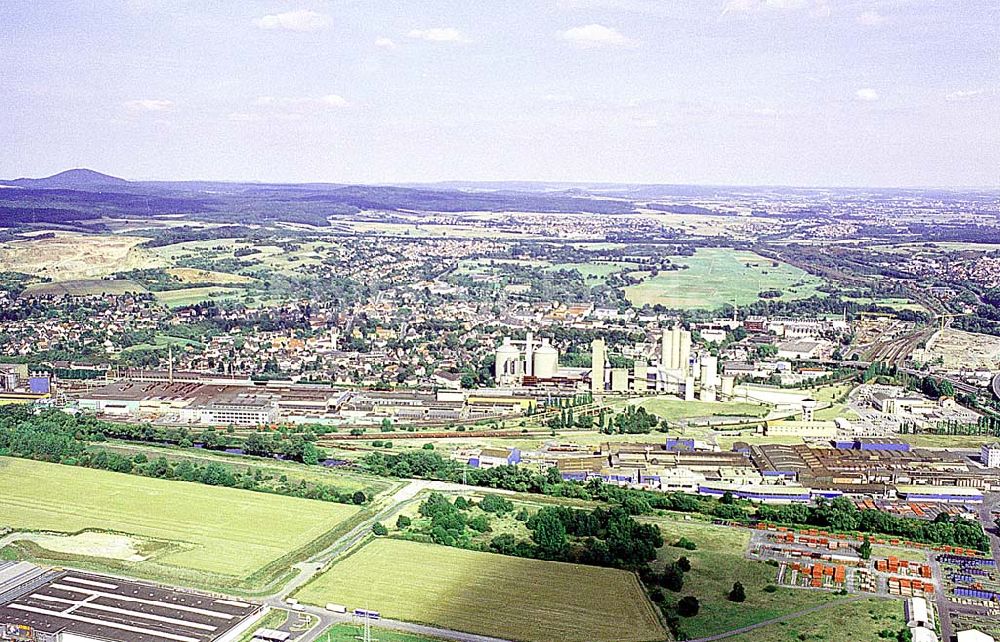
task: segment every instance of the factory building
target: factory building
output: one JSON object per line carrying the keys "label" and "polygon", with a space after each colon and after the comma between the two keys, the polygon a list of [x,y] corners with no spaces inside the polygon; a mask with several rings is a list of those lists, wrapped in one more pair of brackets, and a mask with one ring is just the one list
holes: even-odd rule
{"label": "factory building", "polygon": [[981,461],[984,466],[988,468],[996,468],[1000,467],[1000,443],[993,442],[995,443],[983,445],[981,448]]}
{"label": "factory building", "polygon": [[71,571],[48,571],[27,563],[0,562],[0,642],[233,642],[241,638],[269,608],[264,605],[184,590],[176,590],[114,577]]}
{"label": "factory building", "polygon": [[681,382],[685,380],[690,369],[691,342],[691,332],[677,327],[663,331],[661,338],[660,363],[660,369],[663,370],[668,379]]}
{"label": "factory building", "polygon": [[497,349],[495,357],[495,379],[500,386],[520,385],[526,377],[538,380],[552,380],[562,376],[559,365],[559,352],[550,342],[549,338],[542,338],[540,344],[536,344],[533,333],[528,332],[523,343],[523,349],[508,337],[504,338],[502,343]]}

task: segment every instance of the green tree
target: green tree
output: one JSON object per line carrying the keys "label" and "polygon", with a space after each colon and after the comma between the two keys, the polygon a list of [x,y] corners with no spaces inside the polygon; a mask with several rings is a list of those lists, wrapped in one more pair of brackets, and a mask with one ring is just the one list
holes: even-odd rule
{"label": "green tree", "polygon": [[746,596],[745,589],[741,582],[738,581],[733,584],[732,590],[728,593],[728,599],[733,602],[741,603],[746,600]]}
{"label": "green tree", "polygon": [[692,617],[698,614],[700,607],[699,601],[693,596],[685,596],[678,601],[677,608],[678,615],[685,617]]}

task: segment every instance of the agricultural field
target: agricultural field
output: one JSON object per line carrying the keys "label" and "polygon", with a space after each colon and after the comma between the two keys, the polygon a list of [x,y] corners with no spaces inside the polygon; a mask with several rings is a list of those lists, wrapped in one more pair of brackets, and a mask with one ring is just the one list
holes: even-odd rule
{"label": "agricultural field", "polygon": [[184,289],[162,291],[156,293],[157,300],[169,307],[173,308],[187,306],[207,301],[216,301],[236,298],[246,293],[246,291],[238,288],[224,287],[196,287]]}
{"label": "agricultural field", "polygon": [[[674,603],[686,594],[698,597],[701,607],[696,617],[680,619],[679,630],[691,640],[730,631],[837,599],[833,594],[829,593],[778,587],[772,592],[764,591],[765,587],[776,583],[777,569],[764,563],[746,559],[745,554],[750,536],[750,530],[718,526],[695,520],[686,520],[681,516],[637,519],[658,525],[667,544],[660,551],[660,561],[665,564],[685,555],[690,561],[693,569],[684,575],[683,589],[677,593],[666,591],[668,603]],[[727,595],[736,579],[742,582],[746,590],[747,600],[741,604],[728,601]],[[698,549],[690,551],[669,545],[684,537],[695,542]]]}
{"label": "agricultural field", "polygon": [[568,263],[552,264],[546,268],[547,271],[564,270],[575,270],[583,276],[584,280],[588,282],[595,281],[602,281],[607,278],[610,274],[631,268],[637,268],[637,264],[631,263],[616,262],[614,263]]}
{"label": "agricultural field", "polygon": [[897,600],[867,599],[840,604],[801,616],[765,626],[729,639],[740,642],[800,642],[804,640],[814,640],[826,642],[865,642],[886,639],[879,635],[882,631],[892,631],[888,640],[895,640],[898,632],[906,627],[902,602]]}
{"label": "agricultural field", "polygon": [[252,282],[254,279],[246,276],[235,274],[190,268],[168,268],[165,271],[183,283],[196,284],[243,284]]}
{"label": "agricultural field", "polygon": [[141,237],[117,235],[89,235],[65,232],[55,232],[53,238],[41,238],[0,243],[0,271],[15,271],[59,281],[85,280],[96,279],[116,273],[141,268],[160,267],[166,264],[150,252],[137,246],[147,240]]}
{"label": "agricultural field", "polygon": [[751,252],[712,248],[698,250],[694,256],[676,258],[676,264],[687,265],[687,269],[662,272],[640,284],[625,288],[626,298],[635,306],[660,304],[673,309],[714,309],[727,305],[747,305],[758,300],[758,293],[768,290],[781,290],[781,300],[804,299],[819,293],[818,287],[823,281],[800,269],[786,264],[772,265],[772,261]]}
{"label": "agricultural field", "polygon": [[68,295],[72,296],[109,295],[117,295],[129,293],[146,293],[146,288],[135,282],[128,280],[81,279],[77,280],[56,281],[29,285],[25,289],[24,294],[37,296],[46,295]]}
{"label": "agricultural field", "polygon": [[264,581],[290,567],[299,552],[360,512],[357,507],[184,482],[154,479],[97,470],[0,457],[0,526],[18,530],[73,534],[89,531],[110,533],[135,539],[137,552],[153,551],[143,562],[104,559],[97,554],[78,553],[68,556],[49,549],[37,549],[39,556],[50,560],[73,559],[158,579],[246,590],[251,580]]}
{"label": "agricultural field", "polygon": [[376,610],[391,618],[425,623],[451,629],[530,642],[636,642],[666,639],[666,634],[635,575],[620,570],[533,560],[400,540],[377,539],[329,569],[296,595],[309,604],[323,605],[330,602]]}

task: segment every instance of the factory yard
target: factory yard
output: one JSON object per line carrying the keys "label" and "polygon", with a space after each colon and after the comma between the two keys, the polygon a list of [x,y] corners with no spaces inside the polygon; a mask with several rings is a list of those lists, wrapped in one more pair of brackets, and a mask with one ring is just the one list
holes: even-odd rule
{"label": "factory yard", "polygon": [[733,304],[744,306],[757,301],[759,293],[770,290],[781,290],[780,300],[791,300],[807,298],[815,294],[822,281],[795,267],[780,263],[773,265],[771,260],[750,252],[727,249],[700,249],[692,256],[676,257],[675,264],[686,265],[687,269],[662,272],[638,285],[625,288],[627,299],[636,306],[661,304],[671,309],[714,309]]}
{"label": "factory yard", "polygon": [[995,370],[1000,368],[1000,337],[983,334],[978,334],[947,328],[936,333],[928,343],[924,351],[930,360],[940,359],[945,369],[978,369]]}
{"label": "factory yard", "polygon": [[321,606],[330,603],[380,611],[384,617],[414,621],[467,632],[529,642],[551,642],[587,640],[591,642],[639,642],[664,639],[667,635],[634,574],[621,570],[525,559],[406,541],[378,539],[337,563],[296,595],[304,602]]}
{"label": "factory yard", "polygon": [[197,586],[222,587],[228,591],[252,591],[295,563],[303,551],[358,513],[358,507],[176,481],[152,479],[91,469],[0,457],[0,528],[70,534],[86,531],[103,531],[138,540],[134,547],[148,559],[136,561],[69,554],[57,546],[43,550],[38,542],[22,545],[32,556],[55,563],[76,560],[97,567],[128,571],[142,577]]}

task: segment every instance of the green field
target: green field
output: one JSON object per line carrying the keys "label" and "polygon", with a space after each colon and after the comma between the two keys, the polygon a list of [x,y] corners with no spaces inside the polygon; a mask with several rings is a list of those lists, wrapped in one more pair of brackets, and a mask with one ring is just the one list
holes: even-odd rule
{"label": "green field", "polygon": [[893,635],[887,640],[896,640],[895,634],[906,627],[901,600],[888,600],[867,599],[859,601],[841,604],[796,618],[762,627],[755,630],[729,639],[739,642],[794,642],[811,641],[836,642],[875,642],[886,639],[879,636],[880,631],[891,630]]}
{"label": "green field", "polygon": [[204,347],[201,342],[185,338],[171,336],[164,334],[157,334],[154,338],[154,342],[139,344],[125,348],[122,352],[127,352],[158,349],[164,349],[171,345],[177,348],[182,348],[187,346]]}
{"label": "green field", "polygon": [[246,291],[239,288],[207,286],[157,292],[156,297],[160,302],[171,308],[192,305],[203,302],[230,299],[243,295]]}
{"label": "green field", "polygon": [[[693,639],[722,633],[837,599],[830,593],[784,588],[768,593],[763,589],[776,581],[777,569],[764,563],[749,560],[744,557],[750,537],[750,530],[718,526],[694,520],[685,520],[673,516],[664,518],[638,518],[659,525],[667,543],[675,542],[682,536],[697,543],[697,550],[689,551],[664,545],[660,557],[664,564],[684,555],[691,561],[692,570],[685,574],[683,589],[678,593],[665,591],[669,604],[686,595],[697,596],[701,606],[699,614],[692,618],[680,618],[680,632]],[[744,603],[733,603],[726,596],[737,579],[745,586],[747,598]]]}
{"label": "green field", "polygon": [[611,274],[626,269],[638,270],[641,267],[637,264],[616,262],[614,263],[567,263],[553,264],[546,268],[546,271],[565,270],[574,270],[581,274],[586,281],[602,281]]}
{"label": "green field", "polygon": [[0,528],[67,533],[94,530],[128,535],[156,545],[158,553],[147,561],[117,562],[131,571],[186,582],[221,585],[231,590],[256,574],[261,575],[269,564],[280,568],[269,569],[270,575],[279,574],[292,564],[280,561],[306,547],[359,512],[357,507],[184,482],[155,479],[77,467],[0,457]]}
{"label": "green field", "polygon": [[906,298],[882,298],[860,297],[843,297],[845,301],[850,301],[864,305],[869,304],[874,304],[899,310],[927,311],[925,307]]}
{"label": "green field", "polygon": [[146,293],[146,288],[135,282],[128,280],[117,280],[89,279],[87,280],[70,280],[57,282],[33,284],[25,288],[24,295],[58,295],[62,294],[74,296],[111,295],[117,295],[129,293]]}
{"label": "green field", "polygon": [[440,626],[445,628],[530,642],[634,642],[666,639],[666,634],[635,576],[624,571],[563,563],[532,560],[399,540],[378,539],[338,563],[301,590],[297,596],[305,602],[318,605],[332,603],[377,610],[388,617]]}
{"label": "green field", "polygon": [[688,266],[683,270],[662,272],[640,284],[625,288],[626,296],[631,303],[636,306],[661,304],[669,308],[682,309],[715,309],[727,304],[747,305],[758,300],[758,293],[775,288],[782,291],[781,300],[792,300],[806,298],[818,293],[817,288],[823,281],[791,265],[779,263],[777,267],[772,267],[772,261],[751,252],[726,249],[698,249],[694,256],[676,258],[675,263]]}
{"label": "green field", "polygon": [[720,402],[714,403],[695,401],[686,401],[674,398],[651,398],[641,401],[638,405],[664,419],[671,421],[688,418],[723,416],[727,417],[736,416],[750,418],[763,418],[768,414],[769,406],[751,403],[735,402]]}

